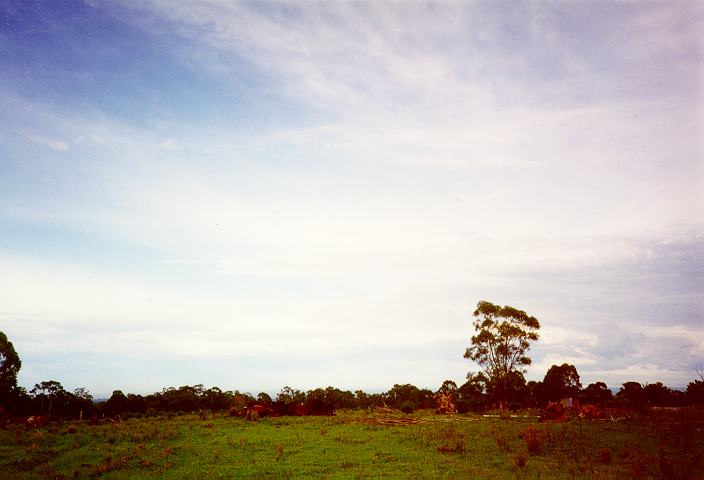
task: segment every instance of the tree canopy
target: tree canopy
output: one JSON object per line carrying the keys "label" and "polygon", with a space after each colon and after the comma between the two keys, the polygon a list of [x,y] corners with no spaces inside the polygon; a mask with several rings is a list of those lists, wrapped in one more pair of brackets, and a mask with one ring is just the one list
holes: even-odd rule
{"label": "tree canopy", "polygon": [[583,401],[588,404],[592,404],[602,406],[612,399],[613,395],[611,391],[604,382],[596,382],[588,385],[583,391]]}
{"label": "tree canopy", "polygon": [[526,354],[530,347],[530,342],[538,340],[539,321],[525,312],[510,306],[499,306],[486,301],[480,301],[473,315],[475,319],[473,323],[476,333],[471,339],[471,343],[465,352],[464,357],[474,361],[481,366],[489,380],[488,387],[495,392],[497,399],[502,406],[510,397],[510,393],[523,378],[527,366],[531,364],[531,360]]}
{"label": "tree canopy", "polygon": [[0,399],[7,399],[14,393],[17,387],[17,374],[21,367],[21,361],[12,344],[4,333],[0,331]]}
{"label": "tree canopy", "polygon": [[574,365],[565,363],[561,365],[552,365],[545,375],[543,382],[543,394],[546,401],[556,401],[563,398],[578,397],[580,393],[582,386],[580,382],[580,377]]}

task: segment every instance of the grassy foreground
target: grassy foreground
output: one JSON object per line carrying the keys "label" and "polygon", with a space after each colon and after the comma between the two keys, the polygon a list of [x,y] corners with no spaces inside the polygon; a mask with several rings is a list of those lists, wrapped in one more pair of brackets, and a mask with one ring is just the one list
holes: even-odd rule
{"label": "grassy foreground", "polygon": [[576,421],[559,424],[538,424],[533,417],[484,417],[476,415],[441,416],[426,412],[409,415],[386,415],[364,412],[340,412],[334,417],[294,417],[264,418],[254,422],[215,414],[136,419],[94,426],[78,423],[52,425],[39,429],[13,425],[0,432],[0,475],[3,479],[40,478],[277,478],[470,478],[504,479],[525,478],[608,478],[704,478],[704,440],[702,433],[704,418],[701,411],[642,417],[617,421]]}

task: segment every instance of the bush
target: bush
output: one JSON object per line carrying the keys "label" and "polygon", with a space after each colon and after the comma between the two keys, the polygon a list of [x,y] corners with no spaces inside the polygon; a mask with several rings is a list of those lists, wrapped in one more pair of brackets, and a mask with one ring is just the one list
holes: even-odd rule
{"label": "bush", "polygon": [[505,435],[494,427],[492,427],[492,435],[497,445],[501,451],[506,452],[510,452],[510,446],[508,441]]}
{"label": "bush", "polygon": [[414,407],[412,403],[408,402],[403,402],[400,407],[401,412],[408,414],[412,413],[414,411]]}
{"label": "bush", "polygon": [[437,447],[437,451],[443,453],[461,453],[465,451],[466,439],[466,435],[464,432],[458,431],[454,425],[451,424],[440,428],[435,432],[434,436],[439,440],[439,444]]}
{"label": "bush", "polygon": [[604,417],[603,413],[595,406],[590,404],[586,404],[581,407],[581,417],[588,419],[598,419]]}
{"label": "bush", "polygon": [[527,429],[519,433],[519,438],[522,438],[526,442],[528,450],[531,454],[538,454],[541,452],[544,439],[543,433],[537,429],[531,424]]}
{"label": "bush", "polygon": [[565,410],[561,403],[554,403],[550,402],[541,413],[540,421],[551,421],[558,422],[566,420]]}

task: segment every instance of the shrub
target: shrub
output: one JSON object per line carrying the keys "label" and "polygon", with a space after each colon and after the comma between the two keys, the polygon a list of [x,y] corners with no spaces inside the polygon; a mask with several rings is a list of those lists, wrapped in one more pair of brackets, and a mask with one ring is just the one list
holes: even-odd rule
{"label": "shrub", "polygon": [[538,454],[541,452],[544,439],[543,433],[537,429],[532,425],[529,425],[527,429],[519,433],[519,438],[521,438],[526,442],[528,450],[531,454]]}
{"label": "shrub", "polygon": [[517,468],[521,470],[525,468],[527,460],[527,455],[523,452],[522,451],[516,453],[513,458],[514,458],[514,463]]}
{"label": "shrub", "polygon": [[492,435],[495,440],[497,445],[501,451],[506,452],[510,452],[510,447],[507,439],[505,435],[494,427],[492,427]]}
{"label": "shrub", "polygon": [[400,407],[401,412],[408,414],[412,413],[414,411],[414,407],[412,403],[410,402],[403,402]]}
{"label": "shrub", "polygon": [[596,419],[603,418],[603,413],[595,406],[590,404],[586,404],[581,407],[581,417],[588,419]]}
{"label": "shrub", "polygon": [[550,402],[541,413],[540,421],[551,421],[556,422],[565,421],[566,417],[564,407],[559,403],[554,403]]}
{"label": "shrub", "polygon": [[440,443],[437,448],[438,451],[442,453],[461,453],[465,451],[466,439],[465,433],[458,431],[452,424],[450,426],[440,431]]}

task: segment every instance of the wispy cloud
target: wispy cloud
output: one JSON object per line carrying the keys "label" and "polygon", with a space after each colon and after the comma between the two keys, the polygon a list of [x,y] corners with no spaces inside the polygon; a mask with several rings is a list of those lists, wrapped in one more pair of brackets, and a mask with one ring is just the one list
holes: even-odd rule
{"label": "wispy cloud", "polygon": [[28,135],[27,138],[32,142],[49,148],[54,151],[65,152],[70,149],[68,143],[59,140],[51,139],[46,138],[32,135]]}

